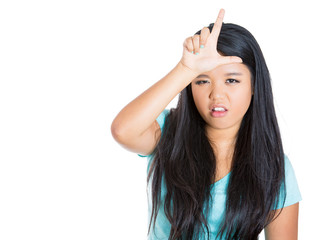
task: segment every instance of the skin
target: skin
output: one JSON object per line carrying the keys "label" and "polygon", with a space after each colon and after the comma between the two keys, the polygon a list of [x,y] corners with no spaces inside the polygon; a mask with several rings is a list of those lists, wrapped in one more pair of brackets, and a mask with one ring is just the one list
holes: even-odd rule
{"label": "skin", "polygon": [[[202,73],[192,81],[192,92],[195,104],[200,114],[207,124],[204,131],[214,145],[215,150],[219,164],[223,165],[223,168],[227,168],[221,172],[229,171],[229,167],[231,160],[231,149],[233,149],[236,137],[238,131],[242,120],[249,107],[253,93],[251,87],[251,74],[247,66],[241,63],[232,63],[218,66],[212,70]],[[218,118],[211,116],[211,111],[208,109],[214,104],[223,104],[228,110],[226,116]]]}
{"label": "skin", "polygon": [[[210,65],[208,70],[201,71],[201,66],[198,61],[193,65],[187,58],[184,64],[190,69],[202,72],[206,77],[200,78],[196,77],[192,82],[192,91],[194,100],[198,110],[201,115],[206,122],[205,132],[213,143],[217,161],[217,181],[230,171],[231,163],[231,154],[229,149],[233,149],[236,134],[240,126],[241,121],[249,106],[253,92],[251,88],[249,71],[246,66],[240,63],[222,63],[212,69]],[[280,215],[264,229],[265,240],[298,240],[298,223],[299,203],[283,208]],[[197,36],[191,37],[192,41],[188,40],[185,45],[189,52],[193,51],[200,53],[196,56],[202,56],[205,52],[204,67],[208,57],[214,62],[218,61],[219,55],[212,46],[216,46],[217,40],[222,24],[224,13],[221,9],[211,35],[205,27],[201,32],[201,36]],[[213,118],[209,113],[209,105],[218,103],[222,103],[228,108],[229,112],[225,117],[219,118]],[[230,72],[241,72],[242,76],[233,77],[241,83],[231,84],[224,75]],[[195,83],[202,80],[207,80],[201,85],[196,85]],[[201,44],[206,44],[206,49],[198,49]],[[276,209],[275,213],[280,213]]]}
{"label": "skin", "polygon": [[[282,211],[280,215],[264,229],[264,235],[266,240],[297,240],[298,238],[298,220],[299,206],[299,202],[294,204],[286,207],[282,209]],[[274,210],[276,214],[276,216],[279,212],[279,210]]]}
{"label": "skin", "polygon": [[[192,81],[192,92],[195,104],[200,114],[206,122],[205,132],[213,143],[217,160],[217,172],[216,181],[222,178],[230,171],[231,163],[231,153],[230,149],[233,149],[237,133],[239,129],[242,120],[249,107],[252,98],[253,92],[251,84],[251,75],[249,69],[244,64],[238,63],[220,65],[212,70],[201,74]],[[299,202],[290,206],[283,208],[279,216],[264,229],[264,235],[266,240],[297,240],[298,236],[298,224]],[[229,110],[226,116],[219,118],[212,117],[209,110],[210,106],[221,102]],[[279,214],[279,210],[275,210],[276,216]],[[232,75],[229,73],[237,73],[237,75]]]}
{"label": "skin", "polygon": [[[223,56],[218,53],[216,47],[221,28],[225,10],[221,9],[218,16],[211,33],[208,28],[204,27],[199,35],[195,35],[186,39],[183,45],[183,55],[177,66],[173,69],[164,77],[123,108],[113,121],[111,128],[112,134],[117,142],[130,151],[147,155],[153,152],[161,136],[161,130],[156,120],[159,115],[171,101],[176,96],[189,84],[192,83],[194,97],[200,113],[208,124],[205,132],[212,140],[216,146],[217,150],[217,155],[219,160],[218,169],[227,169],[228,164],[222,160],[227,156],[227,149],[232,149],[233,140],[238,129],[240,121],[249,106],[250,100],[249,79],[242,61],[239,57],[231,56]],[[298,203],[288,207],[285,207],[279,217],[265,229],[265,236],[266,240],[297,240]],[[221,103],[225,104],[229,111],[227,116],[221,119],[212,119],[209,115],[207,106],[214,103]],[[240,84],[230,85],[226,80],[225,73],[230,70],[243,72],[243,76],[231,76],[234,78],[242,80]],[[195,78],[204,73],[209,74],[209,84],[201,85],[194,85]],[[199,47],[204,44],[204,48]]]}

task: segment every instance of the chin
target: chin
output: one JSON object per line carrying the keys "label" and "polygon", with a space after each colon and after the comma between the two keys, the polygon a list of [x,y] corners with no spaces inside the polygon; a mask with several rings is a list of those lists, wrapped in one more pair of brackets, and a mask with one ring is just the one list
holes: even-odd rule
{"label": "chin", "polygon": [[220,130],[227,129],[233,126],[230,125],[218,124],[210,124],[212,125],[208,124],[205,126],[210,127],[214,129]]}

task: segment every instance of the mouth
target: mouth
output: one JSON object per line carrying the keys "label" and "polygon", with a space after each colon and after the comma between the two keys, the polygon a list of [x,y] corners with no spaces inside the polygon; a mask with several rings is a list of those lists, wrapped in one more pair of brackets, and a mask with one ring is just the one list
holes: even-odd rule
{"label": "mouth", "polygon": [[223,112],[228,110],[224,107],[214,107],[213,109],[212,107],[212,112]]}
{"label": "mouth", "polygon": [[216,118],[221,117],[223,117],[227,115],[228,110],[222,107],[217,107],[213,108],[211,112],[211,116]]}

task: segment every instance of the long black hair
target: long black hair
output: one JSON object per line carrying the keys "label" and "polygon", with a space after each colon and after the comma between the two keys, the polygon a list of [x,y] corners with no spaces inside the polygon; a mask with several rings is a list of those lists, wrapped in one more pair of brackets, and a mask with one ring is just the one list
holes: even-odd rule
{"label": "long black hair", "polygon": [[[218,238],[225,235],[225,239],[257,239],[260,233],[275,217],[274,207],[278,209],[280,188],[284,189],[284,205],[286,193],[285,178],[284,155],[283,147],[274,106],[270,75],[260,47],[252,34],[243,27],[233,24],[223,24],[218,40],[217,51],[226,56],[239,56],[251,72],[251,83],[254,90],[250,105],[242,120],[237,136],[232,161],[231,172],[226,194],[225,214],[221,223]],[[165,120],[164,130],[154,152],[147,179],[147,185],[151,182],[152,213],[148,231],[149,235],[151,224],[155,225],[156,220],[161,201],[161,184],[164,183],[166,187],[166,193],[164,197],[164,212],[171,225],[169,240],[184,239],[198,239],[202,230],[205,236],[209,236],[209,228],[207,224],[207,216],[212,204],[211,190],[215,180],[216,160],[214,152],[209,140],[205,134],[205,127],[206,123],[199,113],[195,105],[192,94],[191,83],[180,94],[177,107],[171,109]],[[210,24],[208,29],[212,30],[214,24]]]}

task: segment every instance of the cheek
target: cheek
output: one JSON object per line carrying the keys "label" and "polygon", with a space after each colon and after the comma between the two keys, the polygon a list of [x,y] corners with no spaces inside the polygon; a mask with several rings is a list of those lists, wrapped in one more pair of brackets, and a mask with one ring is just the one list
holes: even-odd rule
{"label": "cheek", "polygon": [[248,109],[251,101],[252,96],[250,90],[246,90],[248,91],[238,91],[234,93],[232,99],[230,99],[232,107],[233,110],[239,114],[244,115]]}
{"label": "cheek", "polygon": [[207,97],[206,98],[207,94],[208,93],[202,91],[198,91],[192,90],[193,98],[196,108],[200,111],[204,111],[206,107],[207,109],[208,107],[209,101]]}

